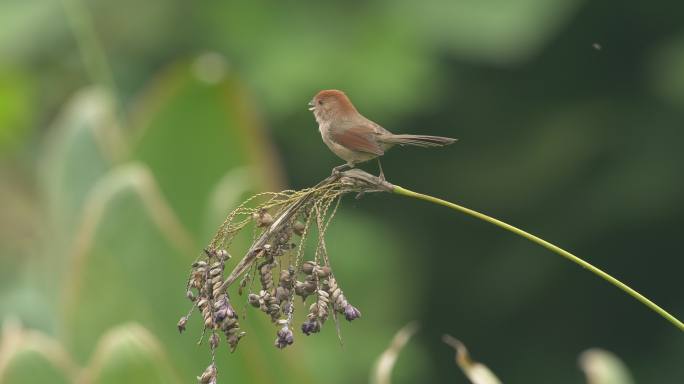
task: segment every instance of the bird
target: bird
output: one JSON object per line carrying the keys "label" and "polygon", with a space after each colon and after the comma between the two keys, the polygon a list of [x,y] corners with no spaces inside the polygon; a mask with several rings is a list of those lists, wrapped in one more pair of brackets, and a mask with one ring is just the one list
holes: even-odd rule
{"label": "bird", "polygon": [[333,169],[333,173],[337,173],[344,169],[354,168],[357,164],[377,158],[380,171],[380,178],[385,179],[379,159],[388,150],[395,145],[409,145],[423,147],[439,147],[454,143],[457,139],[438,136],[407,134],[394,134],[381,126],[360,114],[346,94],[342,90],[331,89],[318,92],[308,104],[309,110],[313,112],[323,141],[334,154],[347,162]]}

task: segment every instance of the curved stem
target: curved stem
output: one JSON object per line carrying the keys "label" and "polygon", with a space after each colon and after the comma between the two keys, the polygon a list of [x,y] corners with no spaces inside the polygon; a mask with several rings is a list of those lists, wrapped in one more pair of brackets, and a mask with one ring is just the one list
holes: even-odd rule
{"label": "curved stem", "polygon": [[550,250],[551,251],[573,262],[586,269],[622,290],[648,307],[673,324],[682,331],[684,331],[684,323],[650,300],[611,275],[565,250],[538,237],[509,224],[489,216],[462,206],[431,196],[411,191],[395,185],[392,190],[393,193],[426,201],[445,206],[493,224],[527,239]]}

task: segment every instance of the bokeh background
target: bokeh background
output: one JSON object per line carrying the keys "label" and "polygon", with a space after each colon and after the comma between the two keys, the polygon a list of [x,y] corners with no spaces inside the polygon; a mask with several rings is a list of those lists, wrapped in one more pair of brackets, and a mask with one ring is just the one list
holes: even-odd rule
{"label": "bokeh background", "polygon": [[[188,310],[183,290],[188,267],[228,211],[252,192],[311,186],[341,162],[325,148],[306,104],[319,89],[344,89],[363,113],[394,132],[458,136],[457,144],[440,150],[394,149],[383,158],[385,173],[396,184],[458,202],[517,225],[574,252],[624,280],[680,318],[684,317],[683,242],[684,214],[684,4],[676,1],[644,2],[560,0],[295,1],[195,2],[155,0],[3,0],[0,4],[0,230],[0,382],[12,383],[50,382],[165,383],[191,382],[210,361],[206,348],[196,346],[200,325],[196,316],[181,337],[174,324]],[[684,379],[684,338],[681,332],[631,298],[582,269],[514,235],[440,207],[387,194],[345,199],[326,241],[339,282],[365,317],[342,327],[345,344],[341,348],[331,325],[312,338],[297,333],[295,345],[281,352],[272,347],[275,330],[250,308],[242,326],[249,332],[236,353],[219,352],[220,382],[270,383],[366,382],[374,362],[402,325],[417,319],[422,328],[400,355],[392,382],[467,382],[453,362],[453,351],[439,340],[443,332],[456,336],[506,382],[584,383],[576,356],[589,347],[603,347],[621,356],[638,383],[681,383]]]}

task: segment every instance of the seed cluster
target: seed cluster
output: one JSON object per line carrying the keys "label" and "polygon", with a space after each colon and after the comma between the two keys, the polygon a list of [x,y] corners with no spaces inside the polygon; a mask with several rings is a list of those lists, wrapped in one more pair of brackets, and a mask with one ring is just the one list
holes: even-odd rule
{"label": "seed cluster", "polygon": [[[245,333],[240,327],[238,313],[231,302],[228,287],[239,278],[237,294],[246,298],[246,303],[267,315],[277,328],[274,344],[280,350],[294,343],[293,323],[296,305],[294,296],[299,296],[305,305],[309,302],[308,311],[300,328],[304,335],[319,333],[331,314],[337,323],[337,314],[342,314],[349,322],[361,317],[361,312],[348,301],[334,276],[325,247],[325,233],[337,209],[341,196],[350,192],[359,192],[359,188],[340,177],[332,176],[317,186],[306,190],[259,194],[247,200],[230,213],[201,257],[192,264],[185,295],[193,304],[190,312],[179,320],[178,328],[181,333],[185,330],[191,314],[197,309],[202,316],[203,328],[201,342],[207,332],[212,359],[211,363],[197,380],[201,383],[216,383],[217,375],[215,352],[219,346],[222,333],[232,353],[235,349]],[[230,259],[228,249],[234,237],[252,223],[254,229],[255,239],[243,259],[226,274],[226,265]],[[314,227],[319,238],[312,259],[305,261],[305,246],[310,227]],[[251,209],[248,205],[265,196],[269,198]],[[259,284],[252,290],[252,281]]]}
{"label": "seed cluster", "polygon": [[[270,251],[265,251],[259,258],[264,260],[256,266],[261,288],[258,292],[248,294],[248,303],[254,307],[269,315],[272,322],[276,323],[280,327],[274,345],[282,349],[294,342],[294,336],[290,326],[294,309],[293,296],[300,296],[305,303],[309,295],[315,298],[309,307],[305,322],[301,326],[302,332],[306,335],[319,332],[327,319],[331,310],[344,314],[348,322],[361,317],[360,311],[348,302],[338,284],[329,266],[321,266],[314,261],[304,261],[298,271],[291,265],[286,269],[280,269],[277,286],[274,283],[273,269],[279,266],[274,257],[269,257]],[[302,280],[295,280],[295,275],[299,275]],[[269,247],[269,250],[278,248]]]}
{"label": "seed cluster", "polygon": [[[240,328],[238,321],[238,316],[231,303],[227,292],[222,292],[221,288],[226,261],[231,258],[226,250],[216,250],[208,249],[204,251],[207,258],[193,262],[189,281],[187,285],[186,297],[194,303],[193,309],[198,308],[202,316],[205,331],[211,331],[209,341],[212,352],[217,348],[220,339],[217,333],[222,331],[231,350],[235,350],[239,341],[245,334]],[[192,313],[192,309],[189,314],[179,320],[178,326],[180,333],[185,330],[188,319]]]}

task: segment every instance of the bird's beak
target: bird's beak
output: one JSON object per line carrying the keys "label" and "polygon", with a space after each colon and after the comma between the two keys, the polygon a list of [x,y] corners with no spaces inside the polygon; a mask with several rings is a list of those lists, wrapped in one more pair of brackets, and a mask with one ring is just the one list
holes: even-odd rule
{"label": "bird's beak", "polygon": [[315,109],[315,105],[313,101],[313,100],[308,103],[308,108],[309,106],[308,110],[313,111]]}

